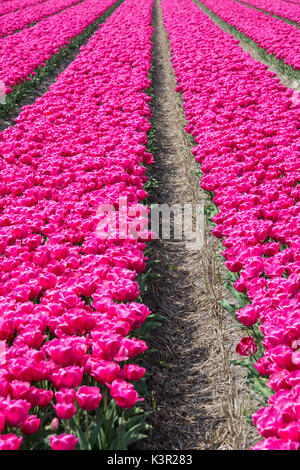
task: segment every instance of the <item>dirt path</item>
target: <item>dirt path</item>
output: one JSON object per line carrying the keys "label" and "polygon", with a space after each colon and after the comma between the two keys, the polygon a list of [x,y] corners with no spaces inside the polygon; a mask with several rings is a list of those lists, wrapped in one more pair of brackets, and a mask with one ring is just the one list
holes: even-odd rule
{"label": "dirt path", "polygon": [[[244,389],[244,378],[239,369],[229,366],[229,357],[241,335],[236,322],[219,308],[218,301],[222,296],[223,282],[220,282],[215,259],[216,241],[206,235],[204,248],[194,251],[187,249],[184,241],[159,240],[155,243],[154,258],[161,260],[158,270],[162,278],[154,287],[148,302],[152,310],[166,316],[170,322],[153,333],[152,345],[157,351],[151,361],[150,370],[154,373],[149,386],[153,397],[147,402],[150,409],[157,408],[150,419],[154,429],[144,445],[149,449],[245,449],[253,442],[252,428],[245,423],[244,411],[250,408],[243,397],[248,397],[249,388]],[[155,203],[197,203],[205,201],[205,197],[199,186],[199,179],[193,173],[194,161],[184,128],[186,124],[179,96],[174,90],[176,84],[170,60],[170,53],[159,4],[156,0],[154,11],[154,24],[155,28],[153,57],[155,70],[153,79],[154,95],[153,111],[158,145],[154,174],[158,181],[158,189],[152,198]]]}

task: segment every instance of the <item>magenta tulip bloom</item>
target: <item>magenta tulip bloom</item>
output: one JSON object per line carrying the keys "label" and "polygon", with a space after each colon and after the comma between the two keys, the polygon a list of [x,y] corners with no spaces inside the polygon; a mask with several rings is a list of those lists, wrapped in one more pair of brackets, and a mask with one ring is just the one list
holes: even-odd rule
{"label": "magenta tulip bloom", "polygon": [[23,438],[21,437],[17,437],[16,435],[12,434],[3,434],[5,435],[0,435],[0,450],[18,450],[22,442]]}
{"label": "magenta tulip bloom", "polygon": [[102,396],[98,387],[93,387],[83,386],[78,389],[76,396],[79,405],[82,409],[91,411],[96,409],[99,406]]}
{"label": "magenta tulip bloom", "polygon": [[57,404],[52,406],[55,408],[57,415],[58,418],[61,419],[66,420],[70,419],[75,415],[76,411],[76,406],[72,403],[57,403]]}
{"label": "magenta tulip bloom", "polygon": [[50,442],[52,450],[74,450],[79,439],[77,438],[72,434],[62,434],[57,436],[53,435],[50,436]]}
{"label": "magenta tulip bloom", "polygon": [[245,337],[241,339],[241,340],[236,347],[236,352],[241,355],[244,356],[253,356],[257,351],[257,346],[253,337],[249,336],[251,337]]}
{"label": "magenta tulip bloom", "polygon": [[23,434],[29,435],[33,434],[37,432],[40,426],[41,420],[35,415],[29,415],[25,421],[21,424],[20,428]]}

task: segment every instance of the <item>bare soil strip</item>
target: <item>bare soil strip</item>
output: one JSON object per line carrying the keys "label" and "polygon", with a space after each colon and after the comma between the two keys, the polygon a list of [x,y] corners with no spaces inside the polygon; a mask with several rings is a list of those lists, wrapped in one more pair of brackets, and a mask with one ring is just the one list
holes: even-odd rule
{"label": "bare soil strip", "polygon": [[[218,302],[224,295],[220,267],[216,256],[217,242],[209,234],[209,230],[206,226],[205,246],[199,251],[189,251],[184,241],[158,240],[154,245],[154,258],[161,260],[157,270],[161,275],[161,280],[156,283],[146,300],[152,311],[164,315],[169,321],[153,333],[150,346],[157,349],[148,366],[152,374],[149,386],[151,397],[147,403],[149,409],[155,410],[150,419],[153,430],[143,446],[148,449],[247,449],[258,437],[252,427],[245,420],[245,415],[250,414],[252,403],[242,370],[228,362],[234,355],[235,345],[243,335],[234,319],[221,309]],[[170,60],[169,46],[158,0],[156,0],[154,11],[154,39],[153,60],[155,69],[153,79],[154,98],[153,111],[158,149],[155,158],[154,172],[158,182],[158,190],[151,196],[156,203],[205,203],[205,196],[199,186],[199,178],[192,173],[195,167],[184,127],[186,123],[179,95],[174,90],[176,83]]]}

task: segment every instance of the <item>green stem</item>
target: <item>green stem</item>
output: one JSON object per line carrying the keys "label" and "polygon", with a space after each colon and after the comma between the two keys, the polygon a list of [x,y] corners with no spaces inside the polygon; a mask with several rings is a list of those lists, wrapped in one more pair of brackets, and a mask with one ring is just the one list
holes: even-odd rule
{"label": "green stem", "polygon": [[118,429],[118,443],[119,445],[121,434],[123,429],[124,421],[125,414],[125,410],[122,411],[121,423]]}
{"label": "green stem", "polygon": [[106,438],[107,436],[112,423],[113,418],[116,408],[117,405],[116,402],[114,402],[109,419],[109,420],[106,421],[105,434]]}
{"label": "green stem", "polygon": [[107,389],[105,389],[103,394],[104,400],[104,415],[106,414],[107,406]]}
{"label": "green stem", "polygon": [[86,413],[86,432],[85,432],[87,444],[89,441],[89,423],[88,410]]}

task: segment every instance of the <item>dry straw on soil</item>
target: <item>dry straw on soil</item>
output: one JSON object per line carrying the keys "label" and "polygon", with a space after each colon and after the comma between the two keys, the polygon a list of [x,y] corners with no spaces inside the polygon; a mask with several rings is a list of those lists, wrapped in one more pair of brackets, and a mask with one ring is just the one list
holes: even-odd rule
{"label": "dry straw on soil", "polygon": [[[221,268],[216,255],[218,244],[209,233],[210,228],[205,227],[205,246],[199,251],[188,251],[184,241],[157,240],[154,249],[154,258],[161,260],[157,270],[161,274],[161,278],[152,289],[148,302],[152,310],[166,316],[170,322],[153,333],[150,346],[157,349],[149,365],[153,375],[149,385],[153,397],[146,404],[151,409],[156,408],[150,420],[154,430],[144,445],[147,449],[247,449],[258,437],[253,428],[244,419],[250,413],[252,405],[248,387],[245,383],[244,371],[239,367],[230,365],[230,359],[235,357],[234,348],[244,333],[239,330],[238,323],[222,310],[218,302],[225,294],[221,277]],[[179,96],[174,90],[176,83],[170,60],[170,51],[159,4],[156,0],[154,11],[154,43],[153,58],[155,70],[153,79],[154,95],[153,111],[158,143],[154,173],[158,183],[158,191],[152,195],[153,202],[175,204],[207,202],[199,186],[199,180],[193,172],[196,168],[184,128],[186,124]]]}

